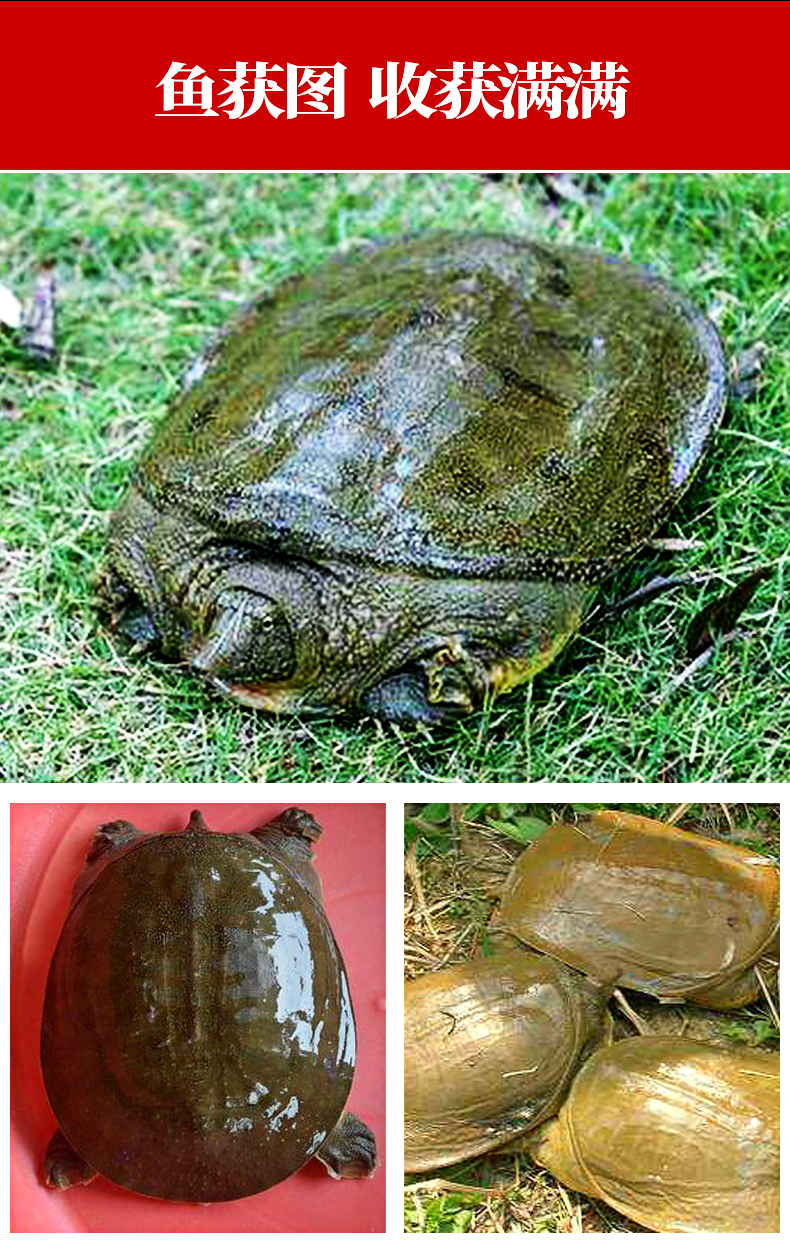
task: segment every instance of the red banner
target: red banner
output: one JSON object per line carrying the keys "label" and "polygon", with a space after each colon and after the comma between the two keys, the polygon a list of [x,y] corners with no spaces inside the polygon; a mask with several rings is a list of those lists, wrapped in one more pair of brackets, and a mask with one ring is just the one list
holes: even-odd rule
{"label": "red banner", "polygon": [[784,72],[766,52],[784,53],[789,27],[787,3],[569,3],[428,2],[274,3],[26,2],[1,4],[3,120],[0,161],[5,168],[517,169],[630,168],[710,169],[786,167],[788,95]]}

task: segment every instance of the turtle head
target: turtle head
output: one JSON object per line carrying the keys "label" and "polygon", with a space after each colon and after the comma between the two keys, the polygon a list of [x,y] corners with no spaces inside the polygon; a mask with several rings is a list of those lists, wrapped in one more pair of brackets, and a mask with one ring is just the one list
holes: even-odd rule
{"label": "turtle head", "polygon": [[220,690],[249,705],[272,710],[298,708],[301,689],[312,680],[318,662],[317,639],[318,602],[309,575],[272,561],[245,562],[220,572],[194,603],[189,659],[190,666]]}
{"label": "turtle head", "polygon": [[214,602],[209,629],[200,646],[189,659],[193,668],[213,679],[236,682],[254,681],[261,679],[276,681],[286,679],[293,674],[296,660],[292,630],[286,613],[279,602],[248,587],[223,588]]}
{"label": "turtle head", "polygon": [[221,691],[245,703],[271,710],[286,710],[301,706],[299,690],[313,682],[320,663],[321,608],[319,598],[320,574],[308,564],[282,559],[260,547],[222,540],[187,512],[161,511],[141,487],[132,486],[112,520],[108,566],[98,586],[101,607],[113,626],[137,643],[155,646],[168,656],[182,660]]}

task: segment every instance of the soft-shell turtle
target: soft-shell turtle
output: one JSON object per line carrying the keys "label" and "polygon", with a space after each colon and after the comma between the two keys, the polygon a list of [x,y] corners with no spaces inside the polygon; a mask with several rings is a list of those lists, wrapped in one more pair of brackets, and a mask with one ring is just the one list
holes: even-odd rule
{"label": "soft-shell turtle", "polygon": [[600,1199],[640,1224],[660,1232],[779,1233],[779,1055],[755,1050],[728,1051],[683,1038],[662,1036],[627,1039],[593,1055],[576,1076],[567,1099],[556,1118],[541,1126],[527,1142],[532,1157],[570,1188]]}
{"label": "soft-shell turtle", "polygon": [[723,411],[726,385],[722,350],[714,328],[686,299],[646,270],[587,251],[503,236],[437,234],[357,249],[279,287],[246,309],[192,371],[111,522],[105,597],[115,623],[137,638],[157,644],[242,702],[270,710],[366,710],[384,717],[442,720],[530,678],[547,665],[577,629],[595,585],[646,541],[686,486]]}
{"label": "soft-shell turtle", "polygon": [[576,973],[548,957],[521,951],[506,952],[427,975],[405,984],[405,1170],[424,1171],[480,1154],[523,1134],[558,1109],[577,1068],[595,1047],[610,1038],[610,1020],[604,1003],[608,992],[597,990]]}
{"label": "soft-shell turtle", "polygon": [[774,863],[738,846],[708,838],[650,819],[622,812],[602,811],[580,818],[575,824],[553,824],[516,862],[504,888],[500,910],[500,925],[523,944],[554,956],[598,982],[612,982],[668,1000],[690,1000],[709,1008],[732,1009],[755,1000],[760,990],[754,966],[762,955],[778,950],[779,908],[779,878]]}
{"label": "soft-shell turtle", "polygon": [[375,1165],[375,1142],[367,1126],[343,1110],[351,1085],[356,1056],[354,1019],[343,962],[324,913],[310,843],[321,833],[317,822],[302,810],[290,810],[249,835],[212,834],[197,811],[181,834],[147,836],[125,821],[102,826],[92,841],[49,972],[42,1024],[41,1055],[47,1094],[60,1127],[49,1145],[46,1162],[47,1183],[61,1189],[101,1174],[132,1191],[164,1199],[205,1203],[246,1197],[287,1178],[315,1154],[335,1176],[369,1176]]}

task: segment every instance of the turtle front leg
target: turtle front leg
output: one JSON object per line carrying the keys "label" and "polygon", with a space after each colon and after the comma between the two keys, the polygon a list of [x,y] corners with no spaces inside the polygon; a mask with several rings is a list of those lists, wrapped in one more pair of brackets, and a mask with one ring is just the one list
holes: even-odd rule
{"label": "turtle front leg", "polygon": [[352,1113],[345,1113],[314,1156],[325,1165],[333,1179],[372,1177],[377,1165],[377,1151],[375,1138],[369,1127]]}
{"label": "turtle front leg", "polygon": [[45,1181],[48,1186],[55,1189],[66,1189],[72,1186],[91,1182],[99,1174],[77,1154],[60,1129],[53,1134],[47,1149],[45,1159]]}
{"label": "turtle front leg", "polygon": [[109,566],[101,570],[95,581],[95,587],[98,610],[107,620],[113,630],[118,631],[142,650],[155,648],[161,640],[153,615],[133,589]]}
{"label": "turtle front leg", "polygon": [[401,671],[385,679],[367,691],[361,701],[361,709],[375,718],[408,725],[419,722],[437,724],[456,718],[464,709],[457,704],[449,705],[431,704],[427,698],[423,673],[415,668]]}

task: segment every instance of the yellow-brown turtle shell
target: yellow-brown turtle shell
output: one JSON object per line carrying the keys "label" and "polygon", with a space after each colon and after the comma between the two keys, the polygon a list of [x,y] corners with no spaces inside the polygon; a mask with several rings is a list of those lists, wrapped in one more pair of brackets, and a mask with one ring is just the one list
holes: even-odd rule
{"label": "yellow-brown turtle shell", "polygon": [[505,952],[423,976],[405,985],[405,1170],[422,1172],[482,1153],[526,1132],[557,1109],[580,1062],[610,1034],[604,997],[579,976],[549,957],[517,951]]}
{"label": "yellow-brown turtle shell", "polygon": [[779,921],[779,879],[774,863],[745,849],[632,814],[602,810],[571,824],[555,824],[517,860],[505,886],[500,911],[501,926],[525,945],[556,957],[599,983],[615,983],[668,1000],[690,1000],[708,1008],[732,1009],[755,1000],[760,990],[754,967],[760,957],[777,949]]}
{"label": "yellow-brown turtle shell", "polygon": [[541,1126],[527,1143],[532,1157],[568,1187],[604,1201],[639,1224],[659,1232],[779,1233],[779,1053],[744,1048],[736,1052],[673,1036],[630,1038],[594,1054],[579,1072],[557,1117]]}

